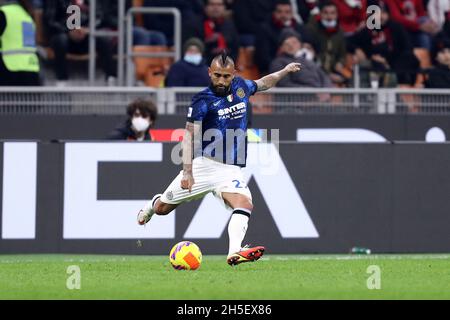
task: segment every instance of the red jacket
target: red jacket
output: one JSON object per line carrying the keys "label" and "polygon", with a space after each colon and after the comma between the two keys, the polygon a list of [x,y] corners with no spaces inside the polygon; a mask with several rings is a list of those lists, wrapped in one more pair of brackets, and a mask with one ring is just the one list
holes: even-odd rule
{"label": "red jacket", "polygon": [[339,16],[339,24],[342,30],[346,33],[355,32],[360,23],[366,19],[367,0],[361,0],[361,8],[352,8],[348,6],[346,2],[342,0],[333,0],[333,2],[336,6],[338,10]]}
{"label": "red jacket", "polygon": [[384,0],[388,7],[390,11],[391,18],[396,21],[402,24],[407,30],[412,31],[418,31],[420,25],[417,19],[424,16],[428,16],[424,8],[422,0]]}

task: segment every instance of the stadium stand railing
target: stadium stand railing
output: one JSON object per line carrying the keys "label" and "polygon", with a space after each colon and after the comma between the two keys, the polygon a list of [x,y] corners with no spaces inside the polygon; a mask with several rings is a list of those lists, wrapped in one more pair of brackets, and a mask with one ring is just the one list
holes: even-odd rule
{"label": "stadium stand railing", "polygon": [[[117,115],[124,114],[127,104],[138,98],[151,99],[156,102],[159,107],[164,106],[165,102],[161,100],[162,92],[152,88],[128,88],[106,87],[63,87],[59,88],[43,87],[31,87],[27,88],[23,87],[0,87],[0,114],[37,114],[60,115],[89,115],[93,114],[104,115]],[[166,109],[159,109],[159,113],[164,113]]]}
{"label": "stadium stand railing", "polygon": [[[126,15],[126,70],[126,86],[132,86],[135,84],[136,76],[136,71],[143,73],[149,73],[151,78],[152,69],[152,63],[157,65],[153,65],[153,67],[162,67],[168,60],[163,58],[171,58],[176,61],[181,58],[181,13],[177,8],[163,7],[159,8],[145,7],[134,7],[129,9]],[[150,46],[133,46],[132,40],[134,36],[132,36],[134,21],[134,16],[137,14],[159,14],[172,15],[174,18],[174,46],[173,50],[156,50]],[[148,85],[158,86],[149,79],[146,81]],[[141,59],[143,58],[154,58],[152,59]]]}
{"label": "stadium stand railing", "polygon": [[[324,114],[388,114],[401,113],[434,114],[450,114],[450,90],[441,89],[335,89],[289,88],[275,88],[265,92],[259,93],[251,98],[254,114],[303,114],[307,113]],[[48,87],[2,87],[0,91],[0,114],[86,114],[113,115],[124,114],[127,104],[137,98],[151,99],[157,103],[159,114],[185,114],[193,96],[204,88],[160,88],[138,87],[64,87],[60,88]]]}

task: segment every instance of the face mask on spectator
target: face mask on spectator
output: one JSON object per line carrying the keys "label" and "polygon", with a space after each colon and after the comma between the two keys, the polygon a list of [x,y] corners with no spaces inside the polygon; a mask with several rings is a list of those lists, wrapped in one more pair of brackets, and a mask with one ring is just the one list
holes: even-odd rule
{"label": "face mask on spectator", "polygon": [[293,23],[292,20],[287,20],[283,22],[283,25],[286,27],[291,27]]}
{"label": "face mask on spectator", "polygon": [[148,129],[150,125],[150,121],[151,120],[140,117],[134,117],[132,120],[132,127],[138,132],[142,132]]}
{"label": "face mask on spectator", "polygon": [[322,19],[321,21],[322,25],[326,28],[335,28],[337,24],[337,20],[324,20]]}
{"label": "face mask on spectator", "polygon": [[184,60],[189,63],[196,65],[199,65],[201,63],[202,59],[202,55],[200,54],[187,54],[184,56]]}
{"label": "face mask on spectator", "polygon": [[306,48],[303,48],[298,51],[297,52],[295,55],[296,58],[302,58],[309,61],[313,61],[314,59],[314,53],[310,50]]}

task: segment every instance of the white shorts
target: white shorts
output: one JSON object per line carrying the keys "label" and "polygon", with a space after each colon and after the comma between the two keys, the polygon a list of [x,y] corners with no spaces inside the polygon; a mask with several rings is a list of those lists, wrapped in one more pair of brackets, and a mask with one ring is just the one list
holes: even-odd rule
{"label": "white shorts", "polygon": [[[170,204],[177,204],[201,198],[211,191],[218,198],[223,202],[222,192],[236,193],[241,194],[247,197],[251,200],[252,198],[251,193],[242,174],[242,168],[238,166],[221,163],[204,157],[198,157],[193,160],[192,166],[194,182],[191,193],[189,190],[181,188],[181,182],[183,175],[183,171],[181,171],[164,192],[160,199],[162,202]],[[228,206],[224,203],[226,207]]]}

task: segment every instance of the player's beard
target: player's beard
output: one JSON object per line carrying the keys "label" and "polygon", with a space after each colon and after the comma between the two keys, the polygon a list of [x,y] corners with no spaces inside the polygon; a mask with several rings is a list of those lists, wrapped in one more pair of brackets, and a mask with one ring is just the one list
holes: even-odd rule
{"label": "player's beard", "polygon": [[229,94],[231,85],[227,86],[216,86],[211,83],[210,87],[214,94],[218,96],[223,97],[227,96]]}

